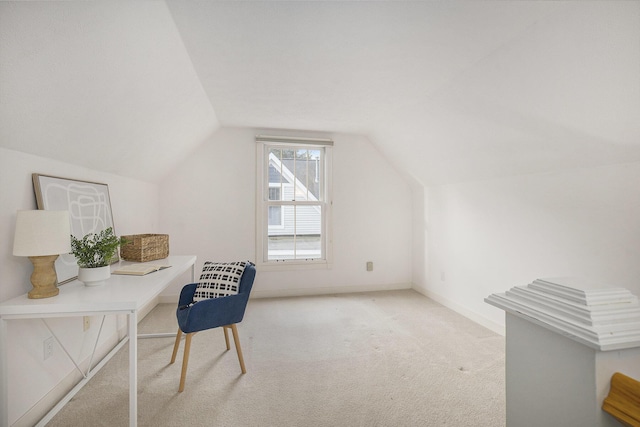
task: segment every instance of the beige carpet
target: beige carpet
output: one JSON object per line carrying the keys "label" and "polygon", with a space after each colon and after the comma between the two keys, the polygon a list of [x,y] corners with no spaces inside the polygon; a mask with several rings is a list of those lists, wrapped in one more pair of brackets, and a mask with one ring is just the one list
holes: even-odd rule
{"label": "beige carpet", "polygon": [[[251,300],[244,320],[238,327],[248,373],[242,376],[234,348],[227,353],[221,328],[203,332],[194,336],[185,392],[177,393],[181,366],[183,343],[176,364],[168,365],[174,340],[168,338],[139,340],[139,426],[150,426],[505,426],[504,357],[504,338],[474,323],[414,291],[405,290],[327,296]],[[128,351],[125,346],[65,407],[48,425],[53,426],[128,426]],[[141,332],[174,331],[176,309],[169,304],[161,304],[139,324]]]}

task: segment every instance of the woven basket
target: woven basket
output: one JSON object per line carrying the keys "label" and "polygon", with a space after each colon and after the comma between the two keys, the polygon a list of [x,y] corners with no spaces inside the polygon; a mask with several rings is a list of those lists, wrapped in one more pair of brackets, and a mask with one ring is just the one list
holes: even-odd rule
{"label": "woven basket", "polygon": [[122,259],[130,261],[143,262],[166,258],[169,254],[169,235],[165,234],[140,234],[138,235],[130,235],[122,236],[127,242],[121,246],[120,252]]}

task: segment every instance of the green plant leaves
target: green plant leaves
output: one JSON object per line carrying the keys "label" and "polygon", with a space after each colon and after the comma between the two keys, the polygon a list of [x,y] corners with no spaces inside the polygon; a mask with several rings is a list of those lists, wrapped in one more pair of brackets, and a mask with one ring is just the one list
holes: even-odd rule
{"label": "green plant leaves", "polygon": [[98,233],[92,233],[85,235],[82,239],[78,239],[71,235],[71,243],[72,253],[76,256],[78,265],[84,268],[95,268],[110,265],[111,261],[115,256],[118,248],[123,241],[113,234],[113,228],[110,227]]}

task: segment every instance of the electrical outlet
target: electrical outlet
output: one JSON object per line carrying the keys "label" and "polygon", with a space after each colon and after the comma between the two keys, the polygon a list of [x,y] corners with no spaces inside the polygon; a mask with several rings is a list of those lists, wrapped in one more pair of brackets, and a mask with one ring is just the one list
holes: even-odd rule
{"label": "electrical outlet", "polygon": [[374,262],[370,261],[366,263],[366,271],[373,271],[373,263]]}
{"label": "electrical outlet", "polygon": [[43,359],[45,360],[52,356],[53,355],[54,339],[53,337],[48,337],[50,338],[45,339],[43,343]]}
{"label": "electrical outlet", "polygon": [[86,330],[90,329],[90,317],[88,316],[84,316],[83,319],[83,331],[88,331]]}

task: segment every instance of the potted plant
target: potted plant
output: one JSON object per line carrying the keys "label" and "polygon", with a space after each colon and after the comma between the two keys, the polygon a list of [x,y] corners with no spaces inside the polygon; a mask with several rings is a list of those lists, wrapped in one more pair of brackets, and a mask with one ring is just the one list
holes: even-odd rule
{"label": "potted plant", "polygon": [[110,276],[110,265],[116,256],[118,248],[123,242],[123,239],[116,237],[113,233],[113,228],[110,227],[98,233],[90,233],[86,235],[80,240],[71,235],[71,244],[72,252],[75,256],[79,267],[78,280],[84,282],[86,286],[97,286],[103,284]]}

